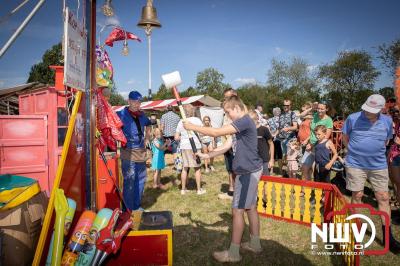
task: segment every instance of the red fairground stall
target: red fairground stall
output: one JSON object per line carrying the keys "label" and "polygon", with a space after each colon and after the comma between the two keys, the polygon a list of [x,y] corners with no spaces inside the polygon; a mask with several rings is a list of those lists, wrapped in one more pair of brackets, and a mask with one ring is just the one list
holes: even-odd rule
{"label": "red fairground stall", "polygon": [[[24,176],[35,183],[35,193],[39,193],[48,199],[47,209],[39,213],[20,211],[11,218],[35,214],[34,218],[37,226],[30,250],[22,252],[8,243],[7,255],[18,255],[32,261],[32,265],[69,265],[73,264],[88,265],[89,258],[96,262],[92,265],[102,264],[117,265],[172,265],[172,213],[163,211],[148,213],[121,211],[118,180],[120,176],[118,157],[115,152],[103,153],[97,148],[98,105],[98,87],[112,87],[112,83],[103,85],[99,81],[112,81],[112,66],[104,52],[104,45],[112,46],[113,41],[124,41],[124,49],[128,40],[140,40],[136,35],[115,26],[103,45],[96,46],[96,1],[84,1],[83,8],[78,10],[83,14],[76,14],[64,4],[63,67],[52,67],[56,71],[55,86],[46,85],[14,94],[18,99],[19,115],[0,116],[0,173],[9,176]],[[15,237],[18,233],[18,228],[11,224],[7,224],[11,229],[5,233]],[[30,15],[33,16],[45,1],[39,1]],[[14,264],[6,259],[14,256],[5,256],[5,265]],[[145,8],[153,12],[150,0]],[[12,220],[8,216],[0,222]],[[11,44],[19,33],[6,45]],[[149,24],[153,20],[142,20]],[[17,29],[22,31],[26,24]],[[24,262],[13,265],[31,264]],[[19,191],[23,191],[24,187],[18,187]],[[41,229],[40,236],[35,235]]]}

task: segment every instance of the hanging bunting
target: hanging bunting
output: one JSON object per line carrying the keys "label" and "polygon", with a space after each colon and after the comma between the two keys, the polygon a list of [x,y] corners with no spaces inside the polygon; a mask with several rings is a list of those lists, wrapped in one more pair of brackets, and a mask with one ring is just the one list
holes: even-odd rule
{"label": "hanging bunting", "polygon": [[122,41],[126,39],[129,40],[136,40],[140,42],[141,42],[140,38],[135,35],[120,28],[114,28],[105,41],[105,44],[111,47],[113,47],[114,42],[117,41]]}

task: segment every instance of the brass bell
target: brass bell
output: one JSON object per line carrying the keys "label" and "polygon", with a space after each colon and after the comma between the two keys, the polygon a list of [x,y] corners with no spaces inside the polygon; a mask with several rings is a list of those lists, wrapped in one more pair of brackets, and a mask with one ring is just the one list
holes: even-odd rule
{"label": "brass bell", "polygon": [[161,27],[161,23],[158,21],[156,9],[153,7],[152,3],[153,1],[152,0],[148,0],[146,6],[142,8],[142,14],[141,19],[138,23],[137,26],[144,28],[149,27],[155,27],[159,28]]}

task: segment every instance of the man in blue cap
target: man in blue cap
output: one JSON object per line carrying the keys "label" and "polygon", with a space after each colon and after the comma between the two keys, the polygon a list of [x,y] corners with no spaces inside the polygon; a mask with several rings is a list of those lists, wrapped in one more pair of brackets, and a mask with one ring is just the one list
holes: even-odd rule
{"label": "man in blue cap", "polygon": [[117,113],[123,123],[122,129],[128,143],[121,150],[122,173],[124,178],[123,191],[123,196],[128,209],[133,210],[141,209],[141,201],[147,176],[146,169],[146,162],[147,158],[146,145],[149,144],[150,130],[149,125],[151,124],[150,121],[140,109],[140,107],[142,96],[138,91],[131,91],[129,94],[128,104],[130,105]]}

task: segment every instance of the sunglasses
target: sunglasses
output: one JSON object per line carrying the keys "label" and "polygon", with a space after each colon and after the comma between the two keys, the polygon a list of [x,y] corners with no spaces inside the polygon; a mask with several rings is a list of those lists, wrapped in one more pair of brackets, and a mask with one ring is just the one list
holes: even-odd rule
{"label": "sunglasses", "polygon": [[285,107],[290,107],[292,105],[282,105]]}

